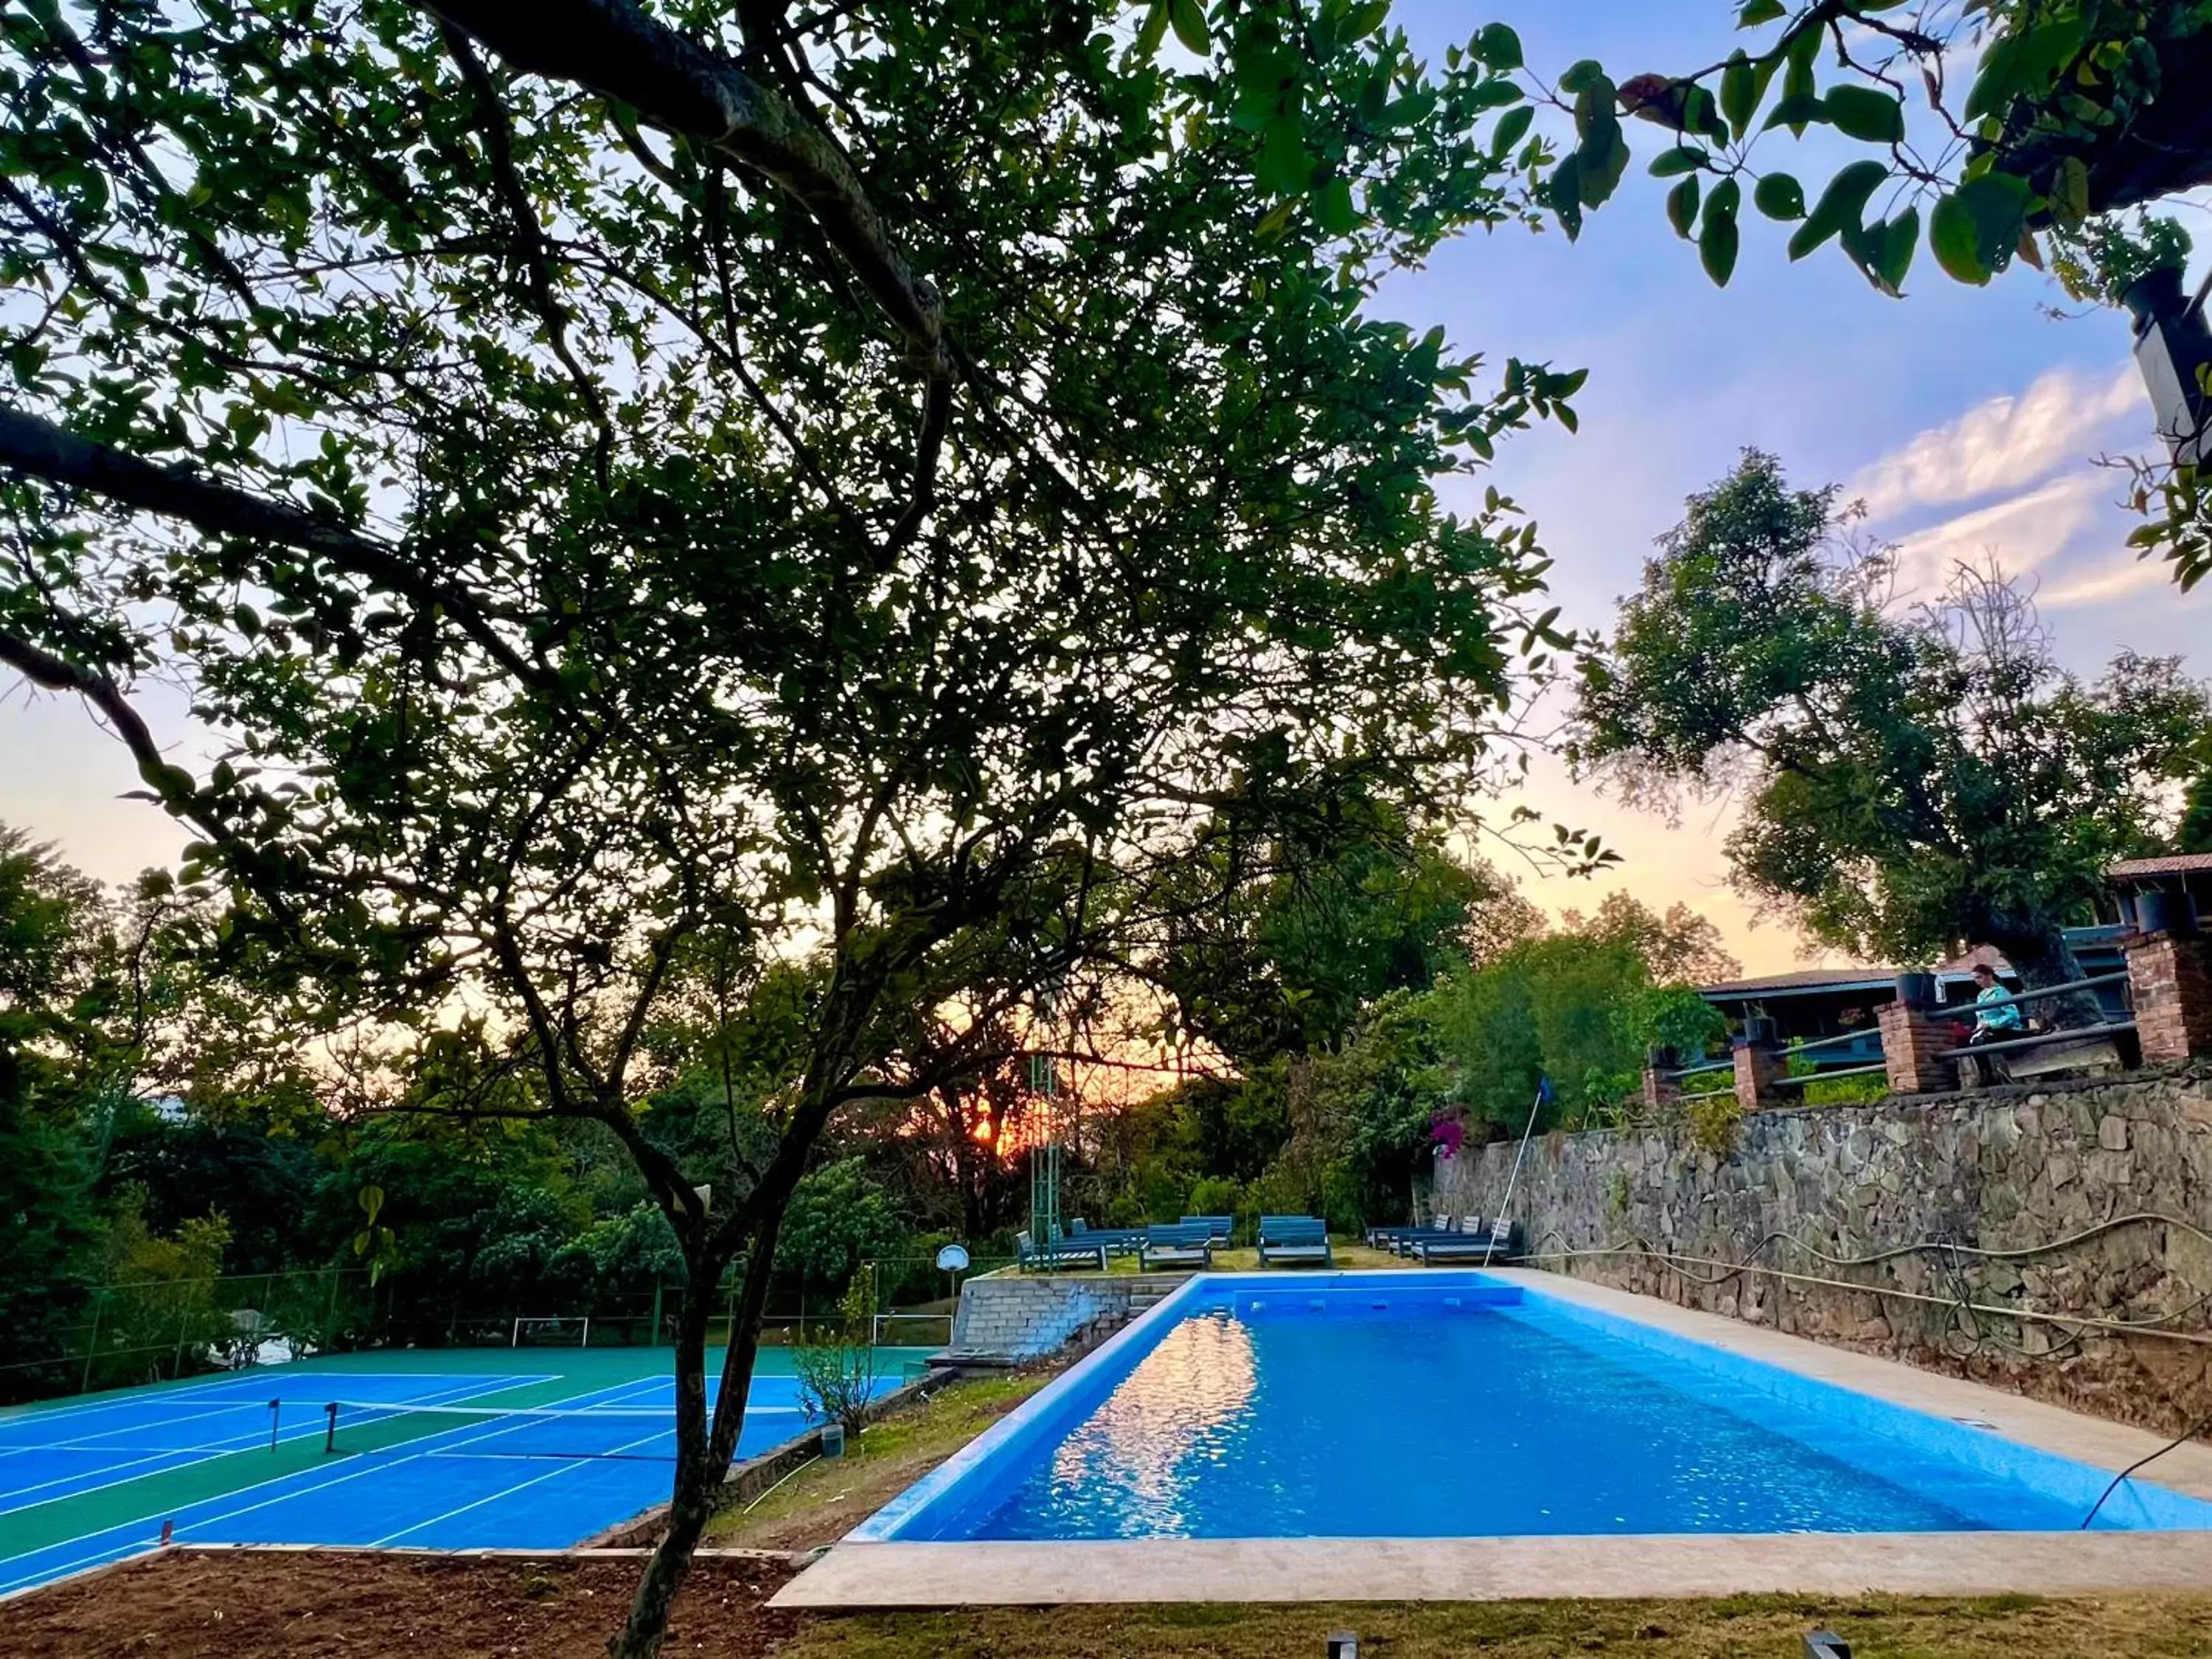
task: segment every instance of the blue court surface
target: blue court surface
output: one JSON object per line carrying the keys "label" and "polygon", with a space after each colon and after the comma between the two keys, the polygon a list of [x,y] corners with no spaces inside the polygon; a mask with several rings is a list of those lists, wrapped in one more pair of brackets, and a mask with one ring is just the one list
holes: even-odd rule
{"label": "blue court surface", "polygon": [[[570,1353],[494,1350],[345,1356],[0,1413],[0,1595],[67,1577],[156,1547],[167,1522],[177,1542],[458,1548],[572,1547],[667,1499],[673,1466],[673,1385],[665,1351]],[[753,1379],[738,1455],[747,1457],[796,1436],[815,1423],[772,1350]],[[876,1391],[898,1387],[908,1352],[883,1351]]]}

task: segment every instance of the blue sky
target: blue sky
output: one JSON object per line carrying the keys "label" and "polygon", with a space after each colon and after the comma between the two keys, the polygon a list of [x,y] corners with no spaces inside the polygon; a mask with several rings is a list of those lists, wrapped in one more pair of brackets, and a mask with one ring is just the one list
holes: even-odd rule
{"label": "blue sky", "polygon": [[[2063,659],[2090,672],[2118,649],[2189,654],[2197,672],[2211,672],[2212,584],[2185,598],[2123,546],[2132,520],[2112,504],[2119,480],[2088,464],[2095,453],[2145,448],[2148,424],[2116,313],[2054,322],[2045,309],[2066,303],[2054,283],[2021,269],[1979,292],[1943,279],[1923,254],[1901,301],[1878,296],[1832,247],[1795,266],[1783,257],[1784,233],[1746,209],[1744,247],[1731,288],[1717,291],[1663,222],[1658,186],[1637,167],[1615,200],[1588,220],[1579,243],[1512,230],[1457,242],[1386,289],[1382,307],[1425,327],[1441,322],[1459,347],[1589,368],[1578,436],[1547,428],[1503,446],[1493,479],[1537,517],[1557,563],[1553,585],[1570,624],[1601,625],[1686,495],[1720,477],[1747,443],[1775,451],[1799,483],[1842,483],[1876,509],[1875,529],[1901,543],[1908,571],[1940,574],[1950,558],[1994,550],[2011,568],[2033,571]],[[38,698],[0,679],[0,817],[54,842],[91,873],[114,880],[173,856],[185,837],[151,806],[116,799],[136,782],[121,751],[72,701]],[[1589,908],[1614,885],[1659,904],[1683,899],[1711,915],[1753,969],[1795,966],[1799,941],[1729,892],[1718,847],[1726,807],[1690,807],[1679,827],[1618,808],[1540,763],[1529,800],[1547,814],[1599,830],[1628,860],[1621,872],[1594,883],[1531,882],[1545,904]],[[1517,27],[1531,67],[1550,78],[1575,58],[1595,56],[1617,74],[1705,64],[1726,53],[1732,8],[1719,0],[1498,0],[1474,8],[1431,2],[1399,8],[1418,45],[1433,53],[1496,17]],[[157,686],[144,699],[158,732],[184,732],[182,698]],[[2203,247],[2212,250],[2212,213],[2185,215]],[[1833,168],[1814,155],[1802,171],[1812,185]],[[1632,133],[1648,157],[1651,129]]]}

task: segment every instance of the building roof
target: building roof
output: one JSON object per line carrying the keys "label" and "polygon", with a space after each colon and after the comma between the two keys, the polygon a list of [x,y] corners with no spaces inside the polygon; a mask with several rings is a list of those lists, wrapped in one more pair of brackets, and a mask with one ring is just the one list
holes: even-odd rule
{"label": "building roof", "polygon": [[2212,852],[2142,858],[2119,861],[2109,866],[2106,873],[2110,878],[2122,880],[2143,878],[2168,875],[2212,872]]}
{"label": "building roof", "polygon": [[[1859,991],[1893,993],[1897,975],[1905,970],[1894,968],[1859,966],[1795,971],[1700,987],[1698,994],[1709,1000],[1746,1000]],[[1933,971],[1942,980],[1960,980],[1969,976],[1975,953],[1941,965]],[[1995,958],[2002,973],[2007,971],[2001,957]]]}

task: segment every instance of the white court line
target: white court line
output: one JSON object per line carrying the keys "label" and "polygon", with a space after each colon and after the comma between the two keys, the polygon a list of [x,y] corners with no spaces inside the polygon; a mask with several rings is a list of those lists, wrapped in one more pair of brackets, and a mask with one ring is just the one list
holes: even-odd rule
{"label": "white court line", "polygon": [[[0,1432],[22,1423],[45,1423],[93,1413],[113,1411],[179,1400],[189,1400],[219,1387],[240,1389],[237,1398],[222,1401],[216,1407],[265,1406],[266,1395],[258,1399],[244,1389],[250,1376],[264,1374],[284,1375],[293,1369],[289,1364],[224,1375],[184,1385],[113,1395],[64,1406],[33,1405],[0,1411]],[[343,1371],[299,1372],[313,1382],[340,1379],[430,1380],[450,1383],[456,1372]],[[506,1379],[507,1387],[554,1382],[561,1374],[540,1374]],[[0,1455],[42,1447],[0,1444]],[[179,1421],[210,1413],[195,1412],[170,1419]],[[495,1373],[458,1373],[465,1376],[489,1377]],[[286,1391],[280,1388],[270,1391],[281,1395]]]}
{"label": "white court line", "polygon": [[[120,1474],[119,1471],[134,1468],[139,1465],[199,1449],[188,1448],[157,1452],[113,1466],[101,1472],[118,1477],[28,1504],[9,1502],[8,1507],[0,1508],[0,1516],[128,1484],[168,1470],[150,1470],[140,1474]],[[473,1388],[444,1401],[434,1398],[392,1403],[389,1408],[398,1412],[411,1406],[434,1405],[479,1397],[519,1385],[501,1380],[488,1386]],[[217,1443],[192,1458],[192,1462],[206,1461],[210,1457],[252,1450],[262,1443],[264,1437],[258,1431],[254,1435],[228,1443]],[[56,1486],[64,1485],[76,1476],[64,1476],[54,1480],[0,1492],[0,1499],[10,1500]],[[325,1425],[312,1417],[301,1425],[299,1432],[279,1435],[282,1443],[309,1438],[324,1432]],[[169,1465],[169,1468],[189,1468],[190,1462]],[[66,1443],[58,1449],[75,1449],[73,1443]],[[541,1382],[551,1379],[542,1377],[526,1380]],[[22,1448],[27,1450],[45,1448]]]}
{"label": "white court line", "polygon": [[[360,1460],[360,1466],[329,1480],[216,1515],[197,1519],[179,1528],[179,1534],[194,1531],[302,1496],[378,1473],[386,1472],[434,1454],[416,1442],[400,1443],[418,1448],[391,1460]],[[517,1425],[511,1424],[454,1442],[452,1445],[465,1445],[510,1431]],[[574,1400],[588,1400],[594,1393],[604,1393],[613,1388],[629,1389],[632,1385],[611,1384],[568,1397]],[[619,1404],[619,1399],[599,1402],[605,1405]],[[442,1437],[434,1435],[427,1437],[433,1441]],[[565,1402],[555,1401],[556,1407]]]}
{"label": "white court line", "polygon": [[[375,1541],[369,1548],[386,1548],[397,1540],[462,1514],[505,1498],[520,1492],[572,1472],[591,1459],[587,1456],[562,1463],[557,1468],[473,1500],[439,1516],[413,1524]],[[672,1420],[669,1426],[594,1455],[616,1456],[673,1432]],[[748,1402],[744,1419],[769,1414],[805,1414],[802,1407],[754,1407]],[[439,1451],[422,1454],[425,1456],[451,1455],[450,1452]],[[590,1415],[589,1410],[577,1414]]]}
{"label": "white court line", "polygon": [[[524,1490],[574,1470],[581,1465],[580,1461],[565,1462],[554,1468],[477,1498],[438,1516],[411,1525],[377,1540],[370,1547],[381,1548],[392,1547],[394,1541],[490,1503],[501,1500]],[[673,1425],[598,1455],[612,1457],[673,1433]]]}

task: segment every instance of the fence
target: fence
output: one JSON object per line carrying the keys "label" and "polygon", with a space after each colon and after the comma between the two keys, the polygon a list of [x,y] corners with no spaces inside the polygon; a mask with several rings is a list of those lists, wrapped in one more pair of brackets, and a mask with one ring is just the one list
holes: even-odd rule
{"label": "fence", "polygon": [[51,1353],[0,1364],[0,1399],[20,1399],[152,1382],[255,1363],[266,1344],[280,1344],[296,1353],[349,1346],[374,1323],[375,1291],[366,1269],[330,1269],[289,1273],[134,1281],[97,1287],[88,1294],[84,1316],[57,1330]]}
{"label": "fence", "polygon": [[[1788,1092],[1854,1079],[1882,1078],[1888,1093],[1922,1093],[1957,1088],[1970,1073],[1986,1080],[2021,1080],[2058,1068],[2172,1062],[2212,1055],[2212,948],[2184,905],[2148,898],[2139,902],[2140,927],[2116,939],[2124,967],[1965,1004],[1937,1005],[1932,975],[1899,975],[1894,1000],[1878,1008],[1878,1026],[1779,1047],[1769,1019],[1747,1018],[1729,1059],[1680,1065],[1666,1050],[1652,1050],[1644,1075],[1644,1103],[1650,1110],[1733,1097],[1746,1111],[1784,1102]],[[1981,1024],[1982,1041],[1968,1038],[1967,1024],[1993,1010],[2094,995],[2100,1017],[2087,1024],[1994,1036]],[[1683,1087],[1684,1083],[1729,1073],[1729,1087]]]}
{"label": "fence", "polygon": [[[49,1353],[0,1362],[0,1402],[139,1384],[248,1366],[281,1357],[409,1345],[433,1347],[653,1346],[672,1341],[685,1292],[674,1284],[564,1297],[506,1297],[438,1306],[411,1305],[403,1281],[390,1278],[374,1285],[366,1268],[331,1268],[288,1273],[139,1281],[101,1286],[89,1292],[83,1316],[54,1331]],[[937,1270],[932,1257],[890,1257],[867,1261],[890,1297],[870,1318],[870,1339],[882,1346],[940,1346],[948,1340],[957,1281]],[[844,1332],[848,1322],[836,1293],[799,1287],[772,1298],[763,1319],[763,1342],[779,1346]],[[734,1316],[738,1286],[732,1281],[721,1289],[707,1330],[709,1346],[726,1345]],[[1012,1258],[976,1258],[969,1272],[988,1272]]]}

